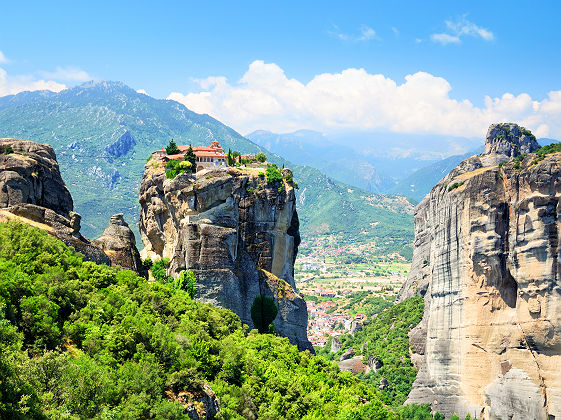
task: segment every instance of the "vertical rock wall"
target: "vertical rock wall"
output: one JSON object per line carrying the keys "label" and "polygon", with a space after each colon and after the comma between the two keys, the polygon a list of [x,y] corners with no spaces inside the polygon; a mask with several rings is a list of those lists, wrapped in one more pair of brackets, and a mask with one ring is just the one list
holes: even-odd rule
{"label": "vertical rock wall", "polygon": [[243,322],[252,326],[250,309],[256,295],[267,295],[274,298],[279,308],[279,314],[275,321],[276,331],[303,349],[313,349],[307,338],[307,311],[305,301],[298,295],[294,282],[294,263],[299,243],[299,225],[293,188],[286,180],[275,186],[267,185],[265,178],[257,173],[242,173],[234,169],[199,171],[196,176],[181,173],[172,180],[166,178],[162,162],[152,161],[147,164],[140,190],[141,212],[139,226],[145,248],[143,254],[152,258],[171,258],[169,273],[176,276],[183,270],[193,270],[197,278],[196,299],[232,310],[239,315]]}
{"label": "vertical rock wall", "polygon": [[[415,246],[411,275],[400,293],[399,301],[416,293],[425,296],[425,313],[422,322],[410,334],[412,349],[419,354],[419,371],[408,401],[431,404],[433,409],[449,416],[456,412],[462,417],[468,414],[487,419],[536,419],[561,418],[561,290],[559,258],[560,244],[561,154],[553,154],[540,161],[533,152],[539,147],[524,128],[506,124],[502,127],[490,126],[485,155],[468,158],[442,180],[418,206],[415,219]],[[511,160],[502,166],[490,166],[520,155],[522,149],[530,153],[518,162]],[[499,137],[506,128],[512,135]]]}

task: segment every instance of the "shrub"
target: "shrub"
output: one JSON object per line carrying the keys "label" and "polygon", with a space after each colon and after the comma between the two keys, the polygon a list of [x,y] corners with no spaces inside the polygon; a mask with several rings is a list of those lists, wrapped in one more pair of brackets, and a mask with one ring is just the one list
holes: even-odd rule
{"label": "shrub", "polygon": [[266,296],[258,295],[254,300],[250,310],[251,316],[254,326],[258,329],[259,333],[266,333],[270,331],[272,323],[278,314],[278,310],[273,299]]}
{"label": "shrub", "polygon": [[255,155],[256,160],[261,163],[264,163],[266,160],[267,159],[265,154],[261,152]]}
{"label": "shrub", "polygon": [[561,152],[561,143],[553,143],[542,147],[536,151],[536,153],[541,159],[545,158],[545,155],[553,153]]}
{"label": "shrub", "polygon": [[173,155],[179,153],[179,149],[178,149],[176,144],[172,138],[170,141],[170,142],[166,148],[166,153],[169,155]]}
{"label": "shrub", "polygon": [[192,166],[193,166],[191,162],[189,161],[182,161],[180,162],[179,163],[179,168],[182,170],[191,170]]}
{"label": "shrub", "polygon": [[7,155],[8,154],[14,153],[14,152],[13,148],[9,145],[8,145],[6,146],[5,147],[3,153]]}
{"label": "shrub", "polygon": [[458,182],[454,183],[448,187],[448,191],[452,191],[452,190],[457,188],[463,185],[464,185],[464,181],[460,181],[462,182]]}
{"label": "shrub", "polygon": [[174,179],[178,174],[182,173],[191,172],[192,170],[191,162],[183,161],[176,159],[172,159],[167,162],[165,166],[166,170],[166,177],[169,179]]}
{"label": "shrub", "polygon": [[274,164],[271,164],[266,170],[267,185],[268,184],[274,184],[283,180],[283,177],[281,172],[278,167]]}

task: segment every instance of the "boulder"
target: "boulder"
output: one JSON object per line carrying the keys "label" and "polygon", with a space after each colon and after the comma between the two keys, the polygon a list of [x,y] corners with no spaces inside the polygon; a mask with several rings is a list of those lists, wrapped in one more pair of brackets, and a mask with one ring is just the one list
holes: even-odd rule
{"label": "boulder", "polygon": [[107,227],[99,238],[93,241],[93,244],[103,250],[111,261],[111,265],[117,266],[137,272],[141,276],[147,277],[147,271],[142,263],[139,252],[136,246],[136,242],[134,234],[124,219],[124,215],[121,213],[112,216]]}
{"label": "boulder", "polygon": [[349,359],[354,356],[355,353],[353,348],[347,350],[340,356],[339,361],[343,361]]}

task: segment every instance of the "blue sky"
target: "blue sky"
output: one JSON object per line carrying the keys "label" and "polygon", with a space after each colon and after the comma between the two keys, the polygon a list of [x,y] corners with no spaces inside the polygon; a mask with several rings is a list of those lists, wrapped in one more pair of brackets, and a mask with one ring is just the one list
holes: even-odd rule
{"label": "blue sky", "polygon": [[[475,110],[467,118],[476,118],[479,111],[487,113],[485,118],[512,117],[547,135],[557,135],[561,129],[551,121],[557,112],[557,102],[548,98],[548,92],[561,90],[561,27],[558,23],[561,7],[555,1],[531,2],[476,1],[464,2],[449,1],[279,2],[222,1],[132,2],[36,2],[11,2],[3,4],[0,33],[0,95],[45,86],[55,89],[80,83],[86,79],[120,80],[155,97],[165,98],[175,91],[175,99],[200,112],[207,112],[244,132],[257,128],[268,128],[280,131],[302,128],[327,130],[331,128],[376,129],[393,131],[455,134],[452,119],[446,127],[423,125],[421,115],[408,125],[390,121],[391,110],[382,111],[383,124],[352,117],[352,109],[338,120],[330,110],[323,110],[319,116],[298,112],[320,100],[315,89],[304,89],[318,74],[338,75],[348,69],[363,69],[367,75],[381,75],[399,86],[405,83],[405,77],[422,72],[446,81],[449,86],[445,96],[459,103],[441,112],[456,114],[466,99]],[[259,73],[281,70],[287,80],[296,80],[302,85],[288,98],[256,86],[252,63],[262,63]],[[485,96],[501,99],[506,92],[517,98],[524,93],[530,96],[504,110],[503,101],[486,112]],[[244,102],[248,98],[256,102],[244,110],[247,114],[265,108],[258,118],[236,115],[223,104]],[[549,100],[543,107],[550,115],[546,118],[529,109],[531,102]],[[285,101],[302,99],[302,107],[288,110]],[[368,82],[347,74],[366,92]],[[424,80],[424,90],[435,90],[434,80]],[[426,107],[426,119],[443,117]],[[223,77],[219,90],[209,76]],[[353,96],[364,107],[372,107],[372,103]],[[351,86],[346,82],[333,82],[337,86]],[[475,123],[478,131],[483,124],[482,118]]]}

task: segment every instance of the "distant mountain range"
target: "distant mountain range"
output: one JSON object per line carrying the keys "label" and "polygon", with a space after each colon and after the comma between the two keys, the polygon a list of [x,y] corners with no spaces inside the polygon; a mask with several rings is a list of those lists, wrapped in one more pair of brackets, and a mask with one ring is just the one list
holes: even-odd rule
{"label": "distant mountain range", "polygon": [[304,164],[312,166],[343,182],[377,193],[389,193],[404,179],[425,166],[438,162],[451,155],[463,154],[481,144],[483,140],[443,136],[409,135],[390,133],[352,132],[326,134],[309,130],[302,130],[291,133],[277,134],[261,130],[246,135],[250,140],[298,164]]}
{"label": "distant mountain range", "polygon": [[[295,163],[312,166],[341,181],[376,193],[404,195],[418,202],[452,169],[467,157],[483,152],[484,139],[477,139],[431,135],[409,135],[390,133],[350,132],[327,135],[316,131],[302,130],[290,133],[278,134],[263,130],[257,130],[246,136],[255,143],[283,156]],[[557,141],[552,139],[543,138],[538,140],[543,145]]]}
{"label": "distant mountain range", "polygon": [[248,153],[264,152],[272,162],[292,168],[299,187],[298,202],[303,238],[329,233],[338,233],[348,239],[375,244],[385,252],[409,250],[413,238],[412,221],[412,206],[407,200],[396,196],[376,195],[334,180],[320,171],[309,166],[297,165],[242,136],[237,132],[209,116],[195,113],[175,101],[155,99],[118,82],[91,82],[56,93],[46,91],[28,92],[0,98],[0,136],[26,139],[51,144],[57,153],[63,177],[75,201],[75,210],[83,215],[82,232],[92,238],[99,235],[113,214],[122,212],[137,234],[138,206],[138,188],[145,163],[151,152],[164,146],[173,138],[178,144],[206,145],[217,139],[225,148]]}

